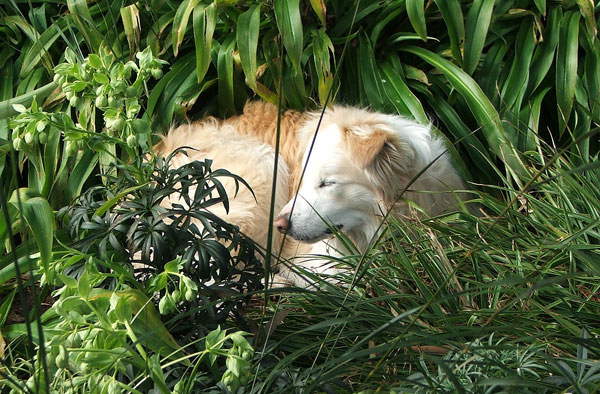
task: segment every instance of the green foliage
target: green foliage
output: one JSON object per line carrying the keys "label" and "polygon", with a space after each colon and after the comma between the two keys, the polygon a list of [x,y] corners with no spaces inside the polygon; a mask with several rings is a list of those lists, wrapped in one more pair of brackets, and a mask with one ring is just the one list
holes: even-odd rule
{"label": "green foliage", "polygon": [[[247,381],[247,372],[254,353],[242,332],[227,333],[219,328],[209,333],[204,340],[190,343],[186,349],[181,348],[164,326],[151,300],[137,290],[110,291],[96,288],[90,289],[87,280],[77,283],[72,278],[64,277],[65,286],[59,290],[60,298],[44,316],[45,326],[48,331],[46,361],[48,368],[46,374],[40,367],[40,354],[34,355],[34,366],[28,370],[26,364],[21,366],[22,370],[8,371],[4,375],[4,382],[11,393],[20,393],[27,388],[35,393],[42,389],[42,382],[46,380],[50,393],[103,393],[124,392],[144,393],[154,389],[161,393],[190,392],[213,386],[221,380],[228,387],[238,387]],[[8,335],[15,342],[25,334],[20,326],[11,326]],[[223,370],[209,378],[207,372],[211,368]],[[195,375],[188,377],[186,372],[193,364]]]}
{"label": "green foliage", "polygon": [[[168,0],[137,2],[36,1],[8,2],[0,7],[0,203],[0,238],[4,252],[0,262],[0,375],[8,387],[63,392],[163,392],[192,393],[200,390],[254,392],[389,390],[469,392],[552,391],[592,392],[597,389],[598,243],[599,211],[598,137],[593,128],[600,124],[600,43],[597,36],[598,7],[589,1],[413,1],[343,0],[277,1]],[[206,192],[209,163],[196,163],[177,174],[141,161],[153,144],[153,136],[186,119],[211,114],[234,115],[250,97],[298,109],[336,102],[354,104],[434,123],[449,142],[457,166],[478,185],[482,217],[466,212],[416,223],[389,223],[388,237],[363,256],[349,256],[339,261],[356,270],[344,289],[323,283],[321,292],[284,292],[275,304],[265,297],[262,313],[250,311],[254,335],[255,359],[243,335],[216,330],[203,342],[198,322],[223,322],[230,312],[241,315],[241,292],[259,287],[254,251],[237,233],[189,199],[179,207],[159,208],[177,178],[187,187],[199,182]],[[71,232],[54,224],[51,214],[69,205]],[[53,285],[58,302],[43,314],[37,308]],[[19,304],[25,323],[6,323]],[[131,262],[149,264],[134,272]],[[231,241],[226,249],[213,237]],[[171,340],[173,335],[186,347],[182,350]],[[199,228],[183,217],[203,222]],[[89,370],[78,369],[83,359]]]}
{"label": "green foliage", "polygon": [[[109,176],[105,184],[89,188],[73,205],[62,210],[58,217],[63,217],[72,239],[69,244],[83,256],[89,256],[99,263],[98,270],[105,270],[112,265],[123,265],[131,271],[136,265],[136,276],[146,281],[149,297],[160,293],[159,312],[166,315],[186,312],[189,322],[179,329],[195,332],[222,322],[240,306],[242,293],[263,288],[260,279],[262,267],[255,244],[236,229],[211,212],[210,208],[222,204],[227,211],[230,203],[219,178],[231,177],[239,187],[249,187],[242,179],[222,169],[211,170],[211,160],[195,161],[173,169],[169,162],[177,154],[186,154],[179,149],[165,159],[159,158],[149,162],[145,157],[137,157],[132,165],[119,166],[118,177]],[[56,264],[53,269],[80,278],[88,272],[89,266],[63,257],[63,264]],[[109,276],[105,286],[118,287],[124,278]],[[222,294],[229,294],[226,300]]]}

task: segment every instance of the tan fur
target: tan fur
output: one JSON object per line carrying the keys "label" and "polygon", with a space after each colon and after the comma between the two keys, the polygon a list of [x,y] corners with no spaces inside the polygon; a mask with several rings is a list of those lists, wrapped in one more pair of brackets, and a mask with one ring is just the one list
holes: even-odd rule
{"label": "tan fur", "polygon": [[[302,158],[313,138],[319,122],[321,131],[335,125],[342,132],[341,143],[350,164],[346,168],[347,174],[360,173],[379,197],[385,210],[393,209],[399,217],[407,213],[406,203],[400,208],[392,206],[411,179],[424,165],[431,152],[443,151],[439,141],[431,137],[427,127],[399,117],[392,117],[355,108],[337,106],[327,110],[321,120],[320,112],[304,113],[286,111],[281,114],[277,186],[274,207],[276,214],[289,205],[299,186],[299,179],[302,172]],[[220,206],[212,209],[215,214],[236,225],[246,234],[263,246],[267,244],[267,233],[272,224],[269,219],[277,133],[278,110],[276,106],[263,102],[248,102],[242,115],[225,120],[210,118],[171,130],[154,149],[157,154],[165,156],[180,146],[191,146],[197,151],[188,151],[189,156],[177,155],[173,164],[180,165],[194,160],[213,159],[213,168],[224,168],[246,180],[254,192],[257,200],[242,186],[236,196],[234,183],[225,177],[221,179],[231,200],[228,214]],[[445,158],[431,166],[430,175],[416,182],[411,189],[440,191],[462,189],[462,183]],[[456,205],[456,199],[450,193],[447,198],[436,195],[410,192],[405,195],[430,210],[431,215],[442,213]],[[287,237],[281,257],[289,259],[318,250],[312,246]],[[280,247],[282,238],[278,234],[273,237],[275,252]]]}
{"label": "tan fur", "polygon": [[[251,101],[245,105],[243,113],[239,116],[224,121],[224,124],[230,125],[236,129],[239,133],[256,138],[272,147],[276,147],[277,135],[277,128],[278,108],[273,104],[261,101]],[[279,153],[287,164],[292,177],[290,184],[295,185],[298,181],[302,170],[300,159],[302,153],[298,139],[297,131],[306,120],[306,115],[292,110],[286,110],[281,113],[280,132]],[[290,196],[295,190],[295,188],[290,188]]]}

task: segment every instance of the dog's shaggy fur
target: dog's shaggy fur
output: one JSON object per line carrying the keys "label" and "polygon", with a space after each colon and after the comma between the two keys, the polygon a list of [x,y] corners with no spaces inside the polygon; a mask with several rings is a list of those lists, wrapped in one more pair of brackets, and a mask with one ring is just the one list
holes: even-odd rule
{"label": "dog's shaggy fur", "polygon": [[[313,254],[335,254],[345,251],[332,235],[332,228],[344,231],[356,244],[359,250],[365,250],[378,231],[383,217],[389,212],[397,217],[415,217],[405,200],[412,201],[430,215],[437,215],[453,209],[457,204],[457,194],[452,191],[464,189],[463,184],[450,163],[441,140],[433,136],[429,127],[399,116],[388,115],[351,107],[335,106],[326,110],[322,119],[320,111],[307,113],[287,111],[282,114],[280,126],[280,151],[274,207],[279,214],[274,224],[279,231],[288,235],[281,257],[318,272],[336,272],[320,259],[301,257]],[[213,159],[213,168],[224,168],[246,180],[255,194],[243,188],[235,195],[235,184],[230,180],[221,178],[230,199],[230,212],[212,210],[216,214],[236,225],[263,247],[267,244],[273,173],[274,169],[277,120],[277,107],[264,102],[248,102],[242,115],[222,121],[211,118],[171,130],[154,149],[159,155],[166,155],[182,145],[197,149],[174,158],[176,166],[192,160]],[[284,269],[281,275],[299,285],[307,284],[300,275]],[[274,231],[274,251],[281,244],[282,236]],[[405,190],[414,177],[429,165],[428,169]]]}

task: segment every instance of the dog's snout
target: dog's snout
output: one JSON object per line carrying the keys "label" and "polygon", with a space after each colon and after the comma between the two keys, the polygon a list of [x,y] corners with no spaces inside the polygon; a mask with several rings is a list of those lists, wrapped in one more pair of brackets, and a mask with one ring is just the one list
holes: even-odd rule
{"label": "dog's snout", "polygon": [[274,224],[277,230],[281,233],[285,233],[287,230],[289,226],[289,215],[288,213],[284,213],[282,214],[281,214],[275,219]]}

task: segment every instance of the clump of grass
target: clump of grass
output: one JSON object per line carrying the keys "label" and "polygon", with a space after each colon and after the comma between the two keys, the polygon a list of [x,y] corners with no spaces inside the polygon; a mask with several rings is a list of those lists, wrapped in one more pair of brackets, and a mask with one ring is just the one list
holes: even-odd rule
{"label": "clump of grass", "polygon": [[267,342],[260,370],[265,374],[259,390],[274,390],[285,380],[306,390],[381,390],[396,387],[398,392],[491,392],[518,390],[522,392],[553,392],[557,390],[592,391],[597,386],[599,349],[597,317],[600,313],[598,227],[600,223],[600,172],[594,163],[574,164],[574,159],[560,152],[553,156],[538,156],[537,178],[521,181],[528,188],[490,187],[478,192],[473,202],[479,203],[480,213],[467,211],[414,222],[388,220],[388,230],[375,247],[363,255],[349,256],[342,261],[350,270],[343,278],[347,286],[337,287],[323,282],[319,290],[288,294],[270,307],[272,313],[283,316]]}

